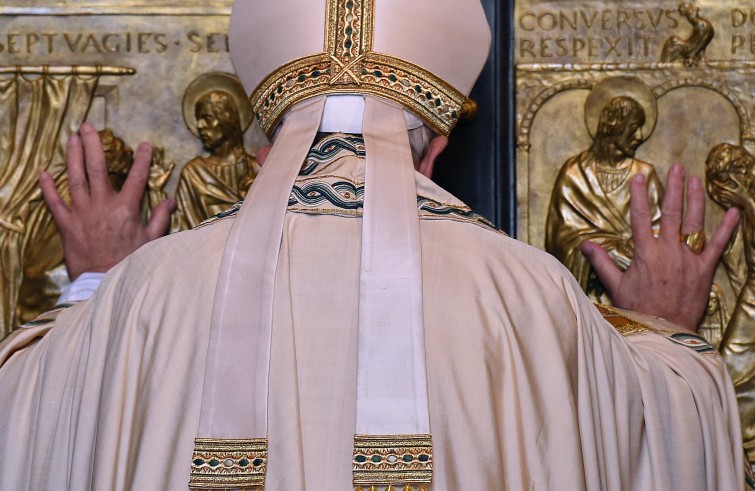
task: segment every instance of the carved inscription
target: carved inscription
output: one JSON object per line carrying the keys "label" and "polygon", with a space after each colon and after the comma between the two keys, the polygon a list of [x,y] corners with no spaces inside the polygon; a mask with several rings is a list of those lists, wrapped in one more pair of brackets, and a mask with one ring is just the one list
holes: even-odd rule
{"label": "carved inscription", "polygon": [[518,55],[523,63],[529,60],[544,60],[566,57],[588,61],[614,59],[638,56],[648,57],[653,56],[658,45],[659,32],[672,30],[680,26],[680,15],[675,9],[655,8],[625,10],[619,9],[592,10],[588,9],[567,9],[536,11],[526,10],[518,14],[516,22],[520,33],[518,41]]}
{"label": "carved inscription", "polygon": [[[683,3],[699,9],[701,4],[671,1],[667,2],[644,3],[621,2],[622,8],[609,8],[613,5],[604,2],[597,8],[587,8],[581,3],[572,6],[564,2],[532,2],[526,7],[520,6],[515,13],[516,41],[516,55],[520,63],[619,63],[625,61],[649,62],[661,60],[665,42],[672,36],[688,37],[692,16],[679,7]],[[755,8],[746,4],[723,8],[703,8],[704,16],[714,24],[717,31],[715,49],[717,58],[733,55],[736,59],[747,60],[755,59]]]}
{"label": "carved inscription", "polygon": [[731,42],[731,51],[732,55],[736,55],[744,53],[755,55],[755,8],[737,7],[731,9],[731,25],[732,29]]}
{"label": "carved inscription", "polygon": [[146,54],[156,53],[161,54],[179,50],[187,50],[193,53],[226,53],[230,50],[227,33],[190,30],[180,36],[158,32],[107,32],[103,33],[89,32],[18,32],[0,33],[0,53],[40,55],[69,54],[106,53],[123,54],[135,53]]}

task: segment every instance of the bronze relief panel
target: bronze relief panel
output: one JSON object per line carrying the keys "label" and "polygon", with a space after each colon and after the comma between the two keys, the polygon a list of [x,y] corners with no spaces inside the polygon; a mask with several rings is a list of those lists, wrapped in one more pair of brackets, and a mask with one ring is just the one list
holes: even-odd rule
{"label": "bronze relief panel", "polygon": [[[145,214],[164,197],[179,194],[180,210],[172,229],[184,229],[240,199],[258,171],[253,153],[266,139],[252,128],[245,94],[234,76],[228,53],[228,21],[232,0],[169,0],[5,0],[0,7],[0,229],[0,337],[54,304],[62,286],[68,282],[57,232],[43,203],[36,179],[41,171],[50,170],[65,195],[66,183],[64,154],[66,138],[86,120],[102,131],[112,181],[115,187],[131,165],[132,151],[140,141],[149,141],[155,149],[152,171],[143,209]],[[221,187],[223,196],[215,196]]]}
{"label": "bronze relief panel", "polygon": [[[620,267],[626,268],[632,260],[632,235],[629,226],[629,179],[640,172],[647,177],[652,211],[657,222],[666,172],[673,163],[684,163],[690,175],[700,176],[708,191],[705,232],[710,237],[727,207],[738,206],[743,210],[740,226],[716,273],[708,310],[699,332],[723,353],[743,402],[752,394],[755,339],[755,294],[748,281],[755,271],[755,243],[751,241],[755,216],[755,188],[753,184],[755,131],[751,123],[755,80],[755,9],[735,1],[701,0],[692,2],[664,1],[529,1],[517,1],[515,14],[518,237],[555,255],[570,269],[586,292],[596,301],[607,302],[605,292],[577,246],[587,238],[602,244]],[[748,449],[755,446],[755,421],[751,418],[752,408],[742,402],[743,431]],[[687,243],[694,248],[702,246],[703,234],[698,234]]]}

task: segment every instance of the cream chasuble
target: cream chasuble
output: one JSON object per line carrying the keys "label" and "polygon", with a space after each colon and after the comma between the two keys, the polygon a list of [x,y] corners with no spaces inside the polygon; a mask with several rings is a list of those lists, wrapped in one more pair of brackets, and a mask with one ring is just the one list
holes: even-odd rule
{"label": "cream chasuble", "polygon": [[[735,396],[720,356],[691,334],[677,334],[660,320],[651,321],[656,332],[612,312],[614,328],[582,293],[573,278],[554,258],[497,232],[487,222],[430,181],[417,174],[417,207],[420,218],[428,404],[433,445],[433,490],[542,489],[567,490],[739,490],[746,486]],[[149,243],[111,271],[92,300],[51,313],[14,333],[0,344],[0,490],[140,490],[187,489],[194,442],[198,429],[215,289],[223,249],[238,211],[234,208],[199,228]],[[358,301],[365,156],[365,144],[359,137],[339,136],[324,139],[309,152],[289,198],[275,280],[269,380],[267,490],[352,490],[353,440],[356,426]]]}

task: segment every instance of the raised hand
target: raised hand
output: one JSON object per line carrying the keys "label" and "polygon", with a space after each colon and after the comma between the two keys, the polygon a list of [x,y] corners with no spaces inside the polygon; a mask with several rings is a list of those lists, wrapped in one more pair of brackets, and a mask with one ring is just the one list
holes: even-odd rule
{"label": "raised hand", "polygon": [[159,147],[152,150],[152,161],[147,186],[150,191],[162,191],[170,178],[175,167],[175,162],[165,162],[164,149]]}
{"label": "raised hand", "polygon": [[106,272],[142,245],[163,235],[167,230],[175,203],[172,199],[166,199],[154,209],[150,221],[146,226],[142,223],[140,210],[142,199],[150,173],[152,150],[149,144],[141,143],[137,149],[133,165],[121,191],[116,193],[110,183],[104,154],[99,136],[94,127],[85,123],[80,130],[80,136],[74,135],[69,138],[67,146],[67,168],[71,199],[71,207],[66,204],[57,190],[52,176],[47,172],[42,173],[39,179],[44,198],[61,233],[66,266],[72,281],[85,272]]}
{"label": "raised hand", "polygon": [[727,183],[716,181],[708,181],[708,191],[713,200],[726,208],[735,207],[743,208],[752,202],[749,186],[743,182],[743,176],[730,175]]}
{"label": "raised hand", "polygon": [[684,235],[704,230],[705,190],[699,178],[690,178],[687,189],[687,211],[684,215],[684,191],[685,171],[681,165],[673,165],[668,174],[666,192],[663,202],[659,237],[654,237],[652,229],[652,220],[648,203],[646,181],[644,175],[638,175],[630,182],[631,202],[631,224],[635,248],[633,261],[626,271],[622,272],[599,245],[586,241],[580,248],[594,268],[615,306],[663,318],[691,331],[695,331],[705,312],[716,267],[739,220],[739,211],[734,208],[728,210],[714,235],[701,252],[694,252],[683,240]]}

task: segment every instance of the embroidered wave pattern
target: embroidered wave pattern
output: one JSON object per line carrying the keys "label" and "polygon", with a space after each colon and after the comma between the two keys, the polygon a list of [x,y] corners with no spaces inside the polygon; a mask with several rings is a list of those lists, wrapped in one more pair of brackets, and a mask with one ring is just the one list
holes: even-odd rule
{"label": "embroidered wave pattern", "polygon": [[[365,159],[366,155],[364,139],[358,135],[333,134],[324,138],[311,149],[300,171],[299,178],[293,188],[288,201],[288,211],[295,213],[318,214],[322,215],[327,214],[350,217],[361,216],[364,203],[364,183],[349,180],[345,178],[329,175],[322,175],[327,166],[335,162],[343,156],[350,155]],[[492,223],[466,206],[443,203],[427,197],[417,196],[417,203],[420,219],[447,219],[475,224],[502,234]],[[197,228],[215,223],[223,219],[235,216],[244,201],[240,201],[231,208],[200,224]],[[321,175],[308,177],[317,171]]]}
{"label": "embroidered wave pattern", "polygon": [[[322,210],[323,206],[333,212],[343,211],[350,215],[355,214],[357,210],[363,208],[364,196],[364,185],[359,186],[349,181],[340,180],[331,183],[320,181],[305,182],[301,186],[295,185],[290,196],[288,205],[291,211],[310,211],[306,209]],[[303,210],[296,207],[303,207]]]}
{"label": "embroidered wave pattern", "polygon": [[425,218],[444,217],[458,221],[471,222],[483,227],[499,233],[503,233],[494,224],[484,217],[475,212],[471,208],[441,203],[426,197],[417,196],[418,209],[420,212],[420,218]]}
{"label": "embroidered wave pattern", "polygon": [[[345,216],[361,216],[364,203],[364,184],[341,180],[330,182],[323,180],[315,180],[295,185],[289,198],[288,211],[293,212],[315,214],[333,214]],[[420,219],[449,219],[457,221],[469,222],[499,233],[504,233],[499,230],[488,220],[467,207],[448,204],[422,196],[417,196],[417,203]]]}
{"label": "embroidered wave pattern", "polygon": [[[324,215],[329,214],[352,217],[361,216],[364,204],[364,183],[357,184],[344,180],[338,180],[333,182],[321,181],[310,181],[295,185],[289,197],[288,206],[288,212]],[[417,196],[417,203],[420,219],[448,219],[456,221],[472,223],[495,232],[503,234],[501,230],[497,229],[490,221],[467,207],[447,204],[422,196]],[[223,219],[235,216],[244,202],[240,201],[227,210],[207,220],[196,227],[198,228],[213,224]]]}
{"label": "embroidered wave pattern", "polygon": [[353,154],[360,158],[365,158],[366,154],[364,139],[360,136],[336,134],[324,138],[311,149],[299,174],[301,176],[308,176],[315,172],[321,165],[333,162],[336,159],[343,153]]}
{"label": "embroidered wave pattern", "polygon": [[196,226],[193,230],[215,223],[221,220],[226,218],[231,217],[237,214],[244,202],[242,199],[229,208],[202,222]]}
{"label": "embroidered wave pattern", "polygon": [[707,342],[706,340],[699,336],[689,333],[683,332],[685,333],[677,333],[667,336],[667,338],[677,343],[694,350],[695,351],[702,354],[711,353],[717,353],[716,349]]}

